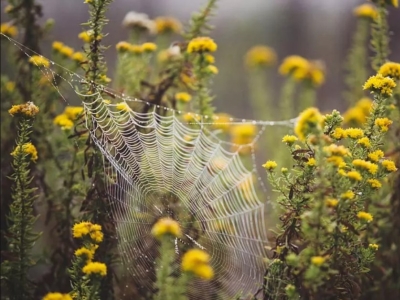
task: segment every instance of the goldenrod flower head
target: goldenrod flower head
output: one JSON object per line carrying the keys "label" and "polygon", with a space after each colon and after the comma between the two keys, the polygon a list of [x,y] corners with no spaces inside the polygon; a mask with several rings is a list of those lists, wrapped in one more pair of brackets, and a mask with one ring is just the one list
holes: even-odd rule
{"label": "goldenrod flower head", "polygon": [[64,110],[64,114],[70,119],[73,121],[77,119],[83,112],[84,111],[83,107],[79,106],[66,106]]}
{"label": "goldenrod flower head", "polygon": [[340,168],[344,168],[346,166],[346,162],[345,164],[343,157],[335,155],[334,155],[327,158],[327,162],[331,163],[337,167]]}
{"label": "goldenrod flower head", "polygon": [[347,133],[346,132],[343,128],[339,127],[335,128],[333,132],[331,134],[332,137],[337,140],[340,140],[347,137]]}
{"label": "goldenrod flower head", "polygon": [[[84,31],[78,34],[78,38],[82,40],[86,43],[89,43],[93,41],[94,39],[94,34],[93,30],[87,30],[89,31]],[[97,38],[97,40],[100,40],[102,37],[100,34]]]}
{"label": "goldenrod flower head", "polygon": [[269,160],[264,164],[262,165],[265,169],[271,172],[272,171],[277,167],[277,163],[274,161]]}
{"label": "goldenrod flower head", "polygon": [[311,262],[313,265],[320,266],[326,261],[326,258],[321,256],[314,256],[311,258]]}
{"label": "goldenrod flower head", "polygon": [[172,17],[162,16],[154,19],[155,25],[156,30],[157,34],[174,33],[180,33],[182,30],[182,25],[180,21]]}
{"label": "goldenrod flower head", "polygon": [[371,187],[375,189],[379,189],[382,185],[379,180],[375,179],[370,179],[366,181],[370,184]]}
{"label": "goldenrod flower head", "polygon": [[153,34],[156,30],[156,26],[154,21],[149,19],[148,15],[143,13],[139,13],[132,11],[127,13],[123,20],[122,25],[125,27],[140,31],[147,31]]}
{"label": "goldenrod flower head", "polygon": [[143,52],[148,52],[148,53],[156,51],[157,47],[158,46],[154,43],[148,42],[147,43],[143,43],[141,46],[143,50]]}
{"label": "goldenrod flower head", "polygon": [[252,124],[239,124],[237,125],[236,125],[231,128],[232,142],[236,144],[243,145],[248,144],[252,142],[257,130],[256,126]]}
{"label": "goldenrod flower head", "polygon": [[118,104],[117,102],[116,109],[120,111],[127,112],[131,110],[131,109],[127,103],[125,102],[119,102]]}
{"label": "goldenrod flower head", "polygon": [[215,114],[215,120],[213,124],[213,127],[216,129],[222,130],[224,132],[228,132],[230,128],[231,124],[230,123],[231,117],[229,114],[223,113],[217,113],[219,114]]}
{"label": "goldenrod flower head", "polygon": [[129,51],[131,46],[132,46],[131,44],[125,41],[121,41],[116,44],[116,48],[118,52],[123,52],[121,53]]}
{"label": "goldenrod flower head", "polygon": [[378,72],[380,74],[385,77],[390,77],[395,80],[400,80],[400,63],[388,62],[381,66]]}
{"label": "goldenrod flower head", "polygon": [[364,112],[360,107],[355,106],[350,108],[343,114],[344,120],[344,121],[346,124],[355,125],[361,125],[365,123],[367,119],[367,115]]}
{"label": "goldenrod flower head", "polygon": [[86,57],[86,55],[82,52],[76,52],[72,55],[71,59],[79,63],[81,63],[85,61]]}
{"label": "goldenrod flower head", "polygon": [[346,156],[350,155],[350,150],[342,145],[332,144],[324,147],[323,150],[328,156],[334,155],[341,156]]}
{"label": "goldenrod flower head", "polygon": [[252,47],[246,54],[245,57],[245,65],[249,68],[263,67],[267,67],[271,66],[275,64],[277,60],[277,56],[275,52],[272,48],[266,46],[260,45]]}
{"label": "goldenrod flower head", "polygon": [[384,152],[382,150],[378,149],[378,150],[372,152],[368,154],[368,158],[372,161],[374,162],[378,162],[380,159],[384,157]]}
{"label": "goldenrod flower head", "polygon": [[368,161],[367,161],[360,159],[356,159],[352,161],[353,166],[363,169],[367,170],[369,173],[373,175],[376,174],[376,173],[378,169],[378,165],[375,164]]}
{"label": "goldenrod flower head", "polygon": [[144,50],[142,46],[140,45],[130,45],[129,49],[129,53],[130,52],[136,55],[142,54]]}
{"label": "goldenrod flower head", "polygon": [[370,114],[373,104],[373,100],[367,97],[363,97],[358,101],[357,102],[355,106],[358,108],[362,109],[365,115],[368,116]]}
{"label": "goldenrod flower head", "polygon": [[18,31],[17,27],[13,26],[9,23],[1,23],[0,28],[1,33],[7,36],[9,36],[13,38],[17,36],[18,35]]}
{"label": "goldenrod flower head", "polygon": [[107,77],[104,73],[103,75],[100,75],[99,78],[102,82],[107,83],[111,82],[112,81],[111,78]]}
{"label": "goldenrod flower head", "polygon": [[[22,153],[23,153],[30,156],[31,161],[35,162],[38,159],[38,155],[36,147],[31,143],[29,142],[22,145]],[[14,158],[15,157],[21,153],[21,146],[17,146],[11,154]]]}
{"label": "goldenrod flower head", "polygon": [[175,94],[175,98],[178,102],[179,101],[186,103],[190,101],[192,97],[191,95],[185,92],[180,92]]}
{"label": "goldenrod flower head", "polygon": [[53,123],[56,125],[60,126],[62,130],[67,130],[71,129],[74,125],[73,121],[70,119],[69,119],[67,115],[63,113],[63,114],[58,115],[53,119]]}
{"label": "goldenrod flower head", "polygon": [[353,191],[349,190],[341,194],[341,198],[351,200],[355,198],[355,195]]}
{"label": "goldenrod flower head", "polygon": [[353,12],[355,16],[374,20],[378,15],[376,7],[374,5],[368,4],[366,4],[368,3],[357,6],[353,11]]}
{"label": "goldenrod flower head", "polygon": [[193,39],[189,42],[189,43],[187,47],[187,52],[190,53],[196,53],[211,52],[215,52],[217,49],[217,44],[211,38],[207,37],[198,37]]}
{"label": "goldenrod flower head", "polygon": [[48,68],[50,64],[49,60],[48,60],[42,56],[36,55],[34,55],[30,57],[29,62],[35,65],[40,67],[42,66]]}
{"label": "goldenrod flower head", "polygon": [[328,207],[333,208],[337,207],[337,206],[339,202],[339,200],[338,199],[330,198],[325,200],[325,205]]}
{"label": "goldenrod flower head", "polygon": [[385,117],[386,118],[377,118],[375,121],[375,125],[379,127],[382,132],[387,132],[389,129],[389,127],[393,122],[389,119]]}
{"label": "goldenrod flower head", "polygon": [[298,138],[296,136],[292,135],[286,135],[282,138],[282,142],[287,144],[289,146],[293,145],[294,142],[298,140]]}
{"label": "goldenrod flower head", "polygon": [[288,168],[282,167],[281,170],[282,175],[283,174],[287,174],[288,172]]}
{"label": "goldenrod flower head", "polygon": [[74,53],[74,49],[70,47],[63,45],[65,46],[63,46],[58,50],[60,54],[61,54],[65,57],[69,58],[73,58],[72,57]]}
{"label": "goldenrod flower head", "polygon": [[191,272],[195,275],[201,278],[208,280],[212,279],[214,275],[213,269],[209,264],[210,260],[210,256],[204,251],[199,249],[191,249],[186,252],[183,256],[181,266],[183,271],[187,272]]}
{"label": "goldenrod flower head", "polygon": [[389,97],[392,96],[393,89],[396,87],[396,84],[392,78],[388,77],[384,77],[382,74],[378,73],[377,75],[373,76],[370,77],[365,83],[363,87],[364,90],[369,90],[373,93],[376,93],[380,94],[385,97]]}
{"label": "goldenrod flower head", "polygon": [[39,108],[32,102],[26,102],[28,103],[18,105],[14,105],[8,110],[9,114],[13,116],[20,115],[27,117],[33,117],[39,112]]}
{"label": "goldenrod flower head", "polygon": [[279,68],[279,73],[283,75],[289,75],[296,70],[300,69],[301,70],[305,70],[309,68],[309,64],[308,60],[300,56],[294,55],[293,56],[289,56],[285,58]]}
{"label": "goldenrod flower head", "polygon": [[357,213],[357,218],[361,219],[360,220],[368,222],[368,223],[372,221],[373,219],[373,218],[372,214],[362,211],[361,211]]}
{"label": "goldenrod flower head", "polygon": [[103,240],[103,234],[101,231],[101,226],[97,224],[93,224],[90,222],[81,222],[74,224],[74,225],[72,229],[74,239],[75,238],[82,238],[87,235],[89,235],[89,236],[93,242],[98,243],[102,242]]}
{"label": "goldenrod flower head", "polygon": [[41,299],[44,300],[73,300],[73,298],[68,294],[64,294],[56,292],[52,292],[47,294]]}
{"label": "goldenrod flower head", "polygon": [[360,173],[356,171],[352,170],[354,171],[350,171],[346,173],[346,176],[350,179],[354,181],[361,181],[362,179],[362,177]]}
{"label": "goldenrod flower head", "polygon": [[307,162],[306,161],[306,165],[311,166],[309,167],[314,167],[316,165],[316,161],[315,158],[309,158]]}
{"label": "goldenrod flower head", "polygon": [[82,247],[78,249],[74,252],[75,256],[79,257],[84,256],[87,261],[91,261],[93,258],[94,254],[94,250],[83,247]]}
{"label": "goldenrod flower head", "polygon": [[298,137],[301,141],[305,141],[305,140],[308,135],[316,130],[321,130],[321,124],[323,120],[323,116],[322,116],[317,108],[312,107],[303,111],[299,116],[297,123],[295,127],[295,132]]}
{"label": "goldenrod flower head", "polygon": [[347,136],[353,139],[359,139],[363,137],[364,135],[364,133],[362,129],[358,128],[347,128],[345,131]]}
{"label": "goldenrod flower head", "polygon": [[383,160],[381,163],[384,168],[387,172],[393,172],[397,171],[397,168],[394,162],[391,160],[385,159],[387,160]]}
{"label": "goldenrod flower head", "polygon": [[54,41],[52,44],[52,49],[56,51],[60,51],[60,50],[64,45],[62,42],[58,41]]}
{"label": "goldenrod flower head", "polygon": [[369,244],[369,246],[368,247],[376,251],[379,249],[379,245],[377,244],[372,243],[374,244]]}
{"label": "goldenrod flower head", "polygon": [[83,267],[82,272],[88,275],[95,274],[97,274],[101,276],[106,276],[107,272],[107,267],[104,263],[96,262],[88,262],[87,265],[86,265]]}
{"label": "goldenrod flower head", "polygon": [[210,64],[214,64],[215,62],[215,58],[214,56],[210,54],[206,54],[205,56],[204,54],[204,58],[206,62]]}
{"label": "goldenrod flower head", "polygon": [[218,74],[219,70],[218,69],[215,65],[210,65],[208,66],[207,67],[207,71],[211,73],[212,74]]}
{"label": "goldenrod flower head", "polygon": [[364,137],[357,140],[357,142],[358,145],[361,145],[366,148],[370,148],[371,146],[371,145],[370,141],[368,137]]}
{"label": "goldenrod flower head", "polygon": [[180,237],[182,234],[180,227],[178,222],[170,218],[161,218],[156,222],[152,228],[151,232],[154,237],[159,238],[166,235],[171,235],[175,237]]}

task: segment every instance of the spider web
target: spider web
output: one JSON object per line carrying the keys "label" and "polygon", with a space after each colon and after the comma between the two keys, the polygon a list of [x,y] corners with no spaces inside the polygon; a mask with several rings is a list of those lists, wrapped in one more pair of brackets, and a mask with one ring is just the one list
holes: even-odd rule
{"label": "spider web", "polygon": [[[133,275],[143,290],[153,291],[156,269],[164,267],[156,263],[160,244],[151,236],[151,228],[159,218],[168,216],[179,222],[184,236],[171,241],[175,246],[176,261],[174,274],[179,274],[179,260],[183,252],[191,248],[202,248],[210,254],[212,266],[215,272],[215,280],[208,282],[197,280],[190,286],[189,295],[201,295],[202,300],[221,297],[220,289],[225,297],[231,297],[238,294],[253,295],[262,287],[266,269],[264,259],[268,242],[265,218],[267,207],[265,188],[257,169],[255,150],[256,142],[269,126],[283,125],[292,127],[295,120],[280,121],[282,122],[230,119],[229,124],[251,124],[257,126],[258,132],[251,143],[242,146],[227,142],[214,126],[221,125],[217,116],[211,117],[190,113],[191,121],[186,121],[181,117],[187,113],[119,94],[101,85],[95,85],[97,92],[89,97],[80,93],[78,89],[79,84],[89,84],[83,77],[51,61],[50,68],[38,67],[65,101],[59,82],[65,82],[83,101],[87,127],[94,142],[103,155],[106,188],[111,207],[111,214],[116,227],[119,251],[124,262],[123,267]],[[11,38],[6,37],[30,58],[35,53]],[[244,146],[250,149],[250,162],[239,153]],[[104,90],[116,100],[109,104],[102,97]],[[130,109],[121,111],[116,108],[116,101],[125,103]]]}

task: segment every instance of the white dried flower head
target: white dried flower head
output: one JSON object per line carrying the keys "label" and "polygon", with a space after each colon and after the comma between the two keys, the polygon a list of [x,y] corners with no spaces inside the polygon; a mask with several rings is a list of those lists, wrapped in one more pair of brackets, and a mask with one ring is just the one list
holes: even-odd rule
{"label": "white dried flower head", "polygon": [[168,49],[168,51],[171,56],[179,56],[181,53],[181,49],[179,45],[175,43],[173,43]]}
{"label": "white dried flower head", "polygon": [[130,28],[134,28],[142,30],[147,30],[151,33],[155,33],[156,29],[155,23],[154,21],[149,19],[148,15],[143,13],[138,13],[134,11],[132,11],[127,13],[123,20],[122,25],[125,27]]}

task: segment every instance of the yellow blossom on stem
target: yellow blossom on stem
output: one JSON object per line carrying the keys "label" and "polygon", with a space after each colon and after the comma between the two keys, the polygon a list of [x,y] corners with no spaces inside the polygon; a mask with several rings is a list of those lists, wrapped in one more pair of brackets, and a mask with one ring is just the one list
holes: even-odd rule
{"label": "yellow blossom on stem", "polygon": [[338,127],[336,128],[335,128],[331,135],[334,139],[339,140],[340,140],[347,137],[347,133],[346,132],[343,128],[339,127]]}
{"label": "yellow blossom on stem", "polygon": [[375,125],[380,128],[381,131],[383,132],[387,132],[389,129],[389,127],[393,122],[389,119],[385,117],[386,118],[377,118],[375,121]]}
{"label": "yellow blossom on stem", "polygon": [[361,181],[362,179],[362,177],[360,173],[356,171],[350,171],[346,173],[346,176],[350,179],[354,181]]}
{"label": "yellow blossom on stem", "polygon": [[180,21],[172,17],[158,17],[154,19],[155,25],[156,30],[157,34],[174,33],[180,33],[182,30],[182,25]]}
{"label": "yellow blossom on stem", "polygon": [[119,102],[118,104],[117,102],[116,109],[120,111],[127,112],[131,110],[129,106],[126,102]]}
{"label": "yellow blossom on stem", "polygon": [[289,56],[285,58],[279,68],[279,73],[283,75],[289,75],[291,74],[297,70],[303,70],[308,69],[309,65],[309,64],[308,60],[300,56],[294,55],[293,56]]}
{"label": "yellow blossom on stem", "polygon": [[44,300],[73,300],[73,298],[68,294],[64,294],[56,292],[52,292],[47,294],[41,299]]}
{"label": "yellow blossom on stem", "polygon": [[87,265],[86,265],[83,267],[82,272],[88,275],[95,274],[97,274],[101,276],[106,276],[107,272],[107,267],[104,263],[96,262],[88,262]]}
{"label": "yellow blossom on stem", "polygon": [[67,130],[71,129],[74,125],[73,121],[71,119],[70,120],[66,114],[60,114],[53,119],[53,123],[56,125],[60,126],[62,130]]}
{"label": "yellow blossom on stem", "polygon": [[[30,156],[31,161],[35,162],[38,158],[38,155],[36,147],[31,143],[29,142],[22,145],[22,152],[25,154]],[[15,157],[21,152],[21,146],[17,146],[11,154],[14,158]]]}
{"label": "yellow blossom on stem", "polygon": [[185,92],[180,92],[175,94],[175,99],[178,101],[184,102],[186,103],[190,101],[192,97],[191,95]]}
{"label": "yellow blossom on stem", "polygon": [[381,66],[378,72],[380,74],[385,77],[390,77],[395,80],[400,80],[400,63],[388,62]]}
{"label": "yellow blossom on stem", "polygon": [[147,42],[148,43],[143,43],[141,46],[143,50],[143,52],[148,52],[148,53],[156,51],[157,47],[157,45],[153,43]]}
{"label": "yellow blossom on stem", "polygon": [[382,185],[379,180],[375,179],[371,179],[367,180],[367,181],[371,187],[375,189],[379,189]]}
{"label": "yellow blossom on stem", "polygon": [[52,44],[52,49],[56,51],[60,51],[64,45],[62,42],[58,41],[54,41]]}
{"label": "yellow blossom on stem", "polygon": [[42,66],[48,68],[50,64],[49,60],[45,58],[42,56],[36,55],[34,55],[30,57],[29,62],[40,67]]}
{"label": "yellow blossom on stem", "polygon": [[322,116],[317,108],[312,107],[303,111],[299,116],[297,123],[295,127],[295,132],[299,139],[303,141],[305,141],[306,137],[311,133],[316,130],[321,130],[321,124],[323,121],[323,116]]}
{"label": "yellow blossom on stem", "polygon": [[137,55],[142,54],[144,50],[142,46],[140,45],[132,45],[129,47],[129,51],[134,54]]}
{"label": "yellow blossom on stem", "polygon": [[10,115],[14,116],[18,115],[22,115],[26,117],[33,117],[39,112],[39,108],[32,102],[28,102],[24,104],[14,105],[8,111]]}
{"label": "yellow blossom on stem", "polygon": [[214,56],[210,54],[206,54],[205,56],[204,54],[204,58],[206,62],[210,64],[214,64],[215,62],[215,58]]}
{"label": "yellow blossom on stem", "polygon": [[365,221],[369,223],[370,222],[374,219],[373,218],[372,214],[371,214],[367,212],[361,211],[357,213],[357,218],[363,221]]}
{"label": "yellow blossom on stem", "polygon": [[370,173],[374,175],[376,173],[378,169],[378,165],[375,164],[368,161],[363,160],[359,159],[356,159],[352,161],[353,166],[363,169],[367,170]]}
{"label": "yellow blossom on stem", "polygon": [[9,36],[13,38],[17,36],[18,35],[18,31],[17,27],[14,26],[9,23],[1,23],[0,28],[0,32],[5,35]]}
{"label": "yellow blossom on stem", "polygon": [[332,198],[327,199],[325,201],[325,205],[328,207],[334,208],[338,205],[339,201],[339,200]]}
{"label": "yellow blossom on stem", "polygon": [[331,145],[323,147],[323,151],[329,156],[331,155],[342,156],[346,156],[350,155],[350,150],[342,145],[332,144]]}
{"label": "yellow blossom on stem", "polygon": [[214,272],[212,268],[209,264],[210,260],[210,256],[204,251],[199,249],[190,249],[183,255],[181,267],[184,272],[190,272],[199,277],[203,279],[209,280],[213,278]]}
{"label": "yellow blossom on stem", "polygon": [[229,114],[223,113],[218,113],[214,115],[215,122],[214,120],[213,126],[214,128],[222,130],[224,132],[228,132],[230,128],[230,123],[231,117]]}
{"label": "yellow blossom on stem", "polygon": [[351,200],[355,198],[355,195],[353,191],[349,190],[341,194],[341,198]]}
{"label": "yellow blossom on stem", "polygon": [[103,233],[100,231],[102,230],[101,226],[97,224],[93,224],[90,222],[84,222],[86,221],[74,224],[73,229],[72,227],[73,237],[76,238],[82,238],[87,235],[89,235],[89,236],[93,242],[98,243],[102,242],[103,240]]}
{"label": "yellow blossom on stem", "polygon": [[60,48],[62,49],[59,49],[59,53],[63,55],[65,57],[72,58],[72,57],[74,53],[74,49],[70,47],[64,45],[64,46]]}
{"label": "yellow blossom on stem", "polygon": [[292,135],[286,135],[282,138],[282,142],[287,144],[289,146],[293,145],[294,142],[298,140],[298,138],[296,136]]}
{"label": "yellow blossom on stem", "polygon": [[364,136],[364,133],[362,129],[358,128],[347,128],[345,131],[347,136],[353,139],[358,139]]}
{"label": "yellow blossom on stem", "polygon": [[346,166],[346,162],[345,164],[343,157],[335,155],[331,156],[327,158],[327,162],[331,163],[339,168],[342,168]]}
{"label": "yellow blossom on stem", "polygon": [[66,106],[64,110],[64,114],[70,119],[72,120],[76,120],[83,112],[83,107],[79,106]]}
{"label": "yellow blossom on stem", "polygon": [[211,73],[212,74],[218,74],[219,70],[218,69],[215,65],[210,65],[208,66],[207,67],[207,71]]}
{"label": "yellow blossom on stem", "polygon": [[94,39],[93,34],[94,34],[92,30],[87,30],[89,31],[84,31],[78,34],[78,38],[82,40],[86,43],[89,43]]}
{"label": "yellow blossom on stem", "polygon": [[368,247],[376,251],[379,249],[379,245],[377,244],[369,244]]}
{"label": "yellow blossom on stem", "polygon": [[256,126],[252,124],[239,124],[237,125],[236,125],[231,128],[232,142],[236,144],[243,145],[248,144],[252,142],[257,130]]}
{"label": "yellow blossom on stem", "polygon": [[76,52],[72,55],[71,59],[79,63],[81,63],[85,61],[86,57],[86,55],[82,52]]}
{"label": "yellow blossom on stem", "polygon": [[262,165],[265,169],[271,172],[272,171],[277,167],[277,163],[274,161],[269,160],[264,164]]}
{"label": "yellow blossom on stem", "polygon": [[193,39],[189,42],[189,43],[187,47],[187,52],[190,53],[196,53],[211,52],[215,52],[217,49],[217,44],[211,38],[207,37],[198,37]]}
{"label": "yellow blossom on stem", "polygon": [[395,163],[391,160],[386,159],[381,162],[381,163],[384,168],[387,172],[393,172],[397,171],[397,168],[395,164]]}
{"label": "yellow blossom on stem", "polygon": [[322,256],[314,256],[311,258],[311,262],[313,265],[320,266],[326,261],[326,258]]}
{"label": "yellow blossom on stem", "polygon": [[125,41],[121,41],[116,44],[116,48],[118,52],[122,52],[123,53],[129,51],[132,45],[129,43]]}
{"label": "yellow blossom on stem", "polygon": [[94,254],[94,250],[89,249],[84,247],[80,247],[82,248],[77,249],[74,254],[78,257],[85,257],[86,260],[91,261],[93,258]]}
{"label": "yellow blossom on stem", "polygon": [[180,237],[182,234],[181,229],[178,222],[170,218],[161,218],[156,222],[152,228],[151,232],[154,237],[159,238],[166,235],[171,235],[175,237]]}
{"label": "yellow blossom on stem", "polygon": [[378,73],[377,75],[373,76],[370,77],[365,83],[363,87],[364,90],[369,90],[373,93],[383,94],[381,96],[388,97],[392,96],[393,90],[396,86],[396,84],[392,78],[388,77],[384,77],[382,74]]}
{"label": "yellow blossom on stem", "polygon": [[368,158],[372,161],[374,162],[378,162],[380,159],[384,157],[384,152],[381,150],[379,149],[375,151],[368,154]]}
{"label": "yellow blossom on stem", "polygon": [[358,17],[366,18],[374,20],[378,15],[376,7],[373,5],[365,3],[356,7],[353,11],[354,15]]}
{"label": "yellow blossom on stem", "polygon": [[362,138],[357,140],[357,144],[361,145],[366,148],[370,148],[371,146],[371,145],[370,141],[368,137],[364,137]]}
{"label": "yellow blossom on stem", "polygon": [[253,47],[246,53],[245,58],[245,65],[249,68],[263,67],[267,67],[271,66],[276,63],[277,57],[276,53],[275,52],[272,48],[266,46],[258,45],[260,46],[255,46]]}
{"label": "yellow blossom on stem", "polygon": [[306,163],[308,166],[313,167],[316,165],[316,161],[315,158],[309,158],[307,162]]}

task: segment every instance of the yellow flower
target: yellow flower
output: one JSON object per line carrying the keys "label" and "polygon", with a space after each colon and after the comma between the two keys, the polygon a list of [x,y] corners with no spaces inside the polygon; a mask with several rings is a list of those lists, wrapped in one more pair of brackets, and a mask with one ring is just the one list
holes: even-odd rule
{"label": "yellow flower", "polygon": [[379,249],[379,245],[377,244],[369,244],[369,246],[368,247],[376,251]]}
{"label": "yellow flower", "polygon": [[309,134],[316,130],[321,130],[321,124],[323,120],[323,116],[322,116],[317,108],[312,107],[303,111],[299,116],[297,123],[295,127],[295,132],[299,139],[303,141],[304,141]]}
{"label": "yellow flower", "polygon": [[362,211],[361,211],[357,213],[357,218],[359,218],[359,219],[367,222],[371,222],[373,219],[373,218],[372,214]]}
{"label": "yellow flower", "polygon": [[368,154],[368,158],[372,161],[374,162],[378,162],[380,159],[384,157],[384,152],[381,150],[379,149],[375,151]]}
{"label": "yellow flower", "polygon": [[28,103],[18,105],[14,105],[8,110],[9,114],[13,116],[18,115],[22,115],[26,117],[33,117],[39,112],[39,108],[31,102],[26,102]]}
{"label": "yellow flower", "polygon": [[367,118],[363,110],[360,108],[356,106],[349,109],[343,114],[344,122],[347,124],[361,125],[365,122]]}
{"label": "yellow flower", "polygon": [[84,256],[87,259],[85,260],[91,261],[93,258],[94,254],[94,250],[89,249],[84,247],[80,247],[82,248],[77,249],[74,254],[78,257]]}
{"label": "yellow flower", "polygon": [[71,120],[76,120],[83,112],[83,107],[77,106],[66,106],[64,110],[64,114]]}
{"label": "yellow flower", "polygon": [[198,37],[191,40],[188,45],[187,50],[188,53],[196,53],[211,52],[215,52],[217,49],[217,45],[211,38],[207,37]]}
{"label": "yellow flower", "polygon": [[53,292],[45,295],[42,299],[43,300],[73,300],[73,298],[68,294],[62,294],[57,292]]}
{"label": "yellow flower", "polygon": [[172,17],[158,17],[154,19],[157,34],[174,33],[180,33],[182,30],[182,24],[176,19]]}
{"label": "yellow flower", "polygon": [[40,67],[42,66],[48,68],[50,64],[49,60],[48,60],[42,56],[36,55],[34,55],[30,57],[29,62]]}
{"label": "yellow flower", "polygon": [[307,165],[312,167],[316,165],[316,161],[315,158],[309,158],[307,162],[306,163]]}
{"label": "yellow flower", "polygon": [[298,140],[298,138],[296,136],[292,135],[286,135],[282,138],[282,142],[287,144],[289,146],[293,145],[294,142]]}
{"label": "yellow flower", "polygon": [[17,27],[10,25],[12,24],[6,23],[1,23],[0,28],[1,33],[3,34],[14,38],[15,37],[18,35],[18,31]]}
{"label": "yellow flower", "polygon": [[359,139],[363,137],[364,135],[364,133],[362,129],[358,128],[347,128],[345,131],[347,136],[353,139]]}
{"label": "yellow flower", "polygon": [[[279,68],[279,70],[280,74],[285,75],[289,75],[296,71],[297,70],[302,70],[300,71],[306,70],[309,68],[309,64],[308,60],[300,56],[294,55],[293,56],[289,56],[285,58]],[[299,75],[296,76],[299,77]]]}
{"label": "yellow flower", "polygon": [[[31,161],[35,162],[38,158],[38,155],[36,147],[31,143],[29,142],[22,145],[22,153],[23,153],[30,156]],[[17,146],[11,154],[14,158],[15,157],[21,152],[21,146]]]}
{"label": "yellow flower", "polygon": [[387,132],[389,130],[389,126],[393,123],[392,121],[385,117],[386,118],[377,118],[375,121],[375,125],[379,127],[382,132]]}
{"label": "yellow flower", "polygon": [[107,105],[111,104],[111,100],[107,99],[105,99],[101,101],[103,102],[103,103]]}
{"label": "yellow flower", "polygon": [[74,224],[74,225],[72,229],[74,239],[75,238],[81,238],[87,235],[89,235],[92,241],[96,242],[94,243],[99,243],[103,241],[103,234],[101,231],[101,226],[97,224],[93,224],[90,222],[81,222]]}
{"label": "yellow flower", "polygon": [[214,74],[218,74],[219,70],[218,69],[215,65],[209,65],[208,67],[207,65],[207,69],[210,73]]}
{"label": "yellow flower", "polygon": [[209,265],[210,257],[205,251],[198,249],[190,249],[183,255],[181,267],[184,272],[190,272],[199,277],[203,279],[209,280],[213,278],[214,272],[211,266]]}
{"label": "yellow flower", "polygon": [[355,198],[355,195],[353,191],[349,190],[341,194],[341,198],[350,200]]}
{"label": "yellow flower", "polygon": [[339,201],[339,200],[331,198],[325,200],[325,205],[328,207],[334,208],[338,205]]}
{"label": "yellow flower", "polygon": [[366,18],[371,19],[375,19],[378,15],[377,11],[375,6],[370,4],[363,4],[361,5],[356,7],[353,11],[354,15],[358,17]]}
{"label": "yellow flower", "polygon": [[223,131],[224,132],[228,132],[230,128],[230,123],[231,117],[229,114],[223,113],[217,113],[219,114],[215,114],[213,126],[215,129],[219,129]]}
{"label": "yellow flower", "polygon": [[397,171],[397,169],[395,163],[391,160],[386,160],[388,159],[384,160],[381,163],[384,168],[387,172],[393,172]]}
{"label": "yellow flower", "polygon": [[107,272],[107,267],[104,263],[96,262],[90,262],[85,266],[84,266],[82,270],[83,272],[84,273],[88,275],[94,274],[98,274],[101,276],[106,276]]}
{"label": "yellow flower", "polygon": [[342,168],[346,166],[346,163],[345,163],[343,158],[340,156],[335,155],[331,156],[327,158],[327,162],[331,163],[339,168]]}
{"label": "yellow flower", "polygon": [[395,80],[399,80],[400,78],[400,63],[388,62],[381,66],[378,72],[380,74],[385,77],[390,77],[394,79]]}
{"label": "yellow flower", "polygon": [[132,53],[138,55],[142,53],[143,53],[144,50],[142,46],[140,45],[130,45],[129,50]]}
{"label": "yellow flower", "polygon": [[65,114],[60,114],[53,119],[53,123],[56,125],[60,126],[62,130],[67,130],[71,129],[74,125],[73,121],[69,119],[67,115]]}
{"label": "yellow flower", "polygon": [[335,128],[335,129],[331,135],[334,139],[339,140],[340,140],[347,137],[347,133],[346,132],[343,128],[339,127]]}
{"label": "yellow flower", "polygon": [[277,166],[277,163],[274,161],[269,160],[264,164],[262,165],[265,169],[269,171],[273,171]]}
{"label": "yellow flower", "polygon": [[86,57],[86,55],[84,53],[80,52],[76,52],[72,55],[71,59],[75,61],[80,63],[85,61]]}
{"label": "yellow flower", "polygon": [[129,51],[132,45],[130,43],[123,41],[116,43],[116,47],[117,51],[122,52],[122,53],[125,52]]}
{"label": "yellow flower", "polygon": [[215,62],[215,57],[210,54],[206,54],[205,56],[204,54],[204,58],[206,62],[210,64],[214,64]]}
{"label": "yellow flower", "polygon": [[180,227],[178,222],[170,218],[161,218],[156,222],[152,228],[151,232],[154,237],[159,238],[165,235],[171,235],[175,237],[180,237],[182,234]]}
{"label": "yellow flower", "polygon": [[392,96],[393,89],[396,87],[396,84],[392,78],[388,77],[384,77],[382,74],[378,73],[377,75],[373,76],[370,77],[365,83],[363,87],[364,90],[369,90],[373,93],[378,93],[385,97],[389,97]]}
{"label": "yellow flower", "polygon": [[346,156],[350,155],[350,150],[345,147],[341,145],[332,144],[324,147],[323,150],[328,156],[334,155],[341,156]]}
{"label": "yellow flower", "polygon": [[376,173],[378,169],[378,165],[375,164],[368,161],[363,160],[359,159],[354,159],[356,160],[353,160],[352,164],[356,167],[367,170],[370,174],[376,174]]}
{"label": "yellow flower", "polygon": [[356,171],[350,171],[346,173],[346,176],[350,179],[356,181],[361,181],[362,179],[362,177],[360,173]]}
{"label": "yellow flower", "polygon": [[277,56],[275,52],[272,48],[266,46],[258,45],[260,46],[255,46],[253,47],[246,53],[245,58],[245,64],[248,68],[263,67],[267,67],[271,66],[276,63],[277,59]]}
{"label": "yellow flower", "polygon": [[143,43],[141,46],[144,52],[152,52],[156,51],[157,47],[157,45],[153,43],[147,42],[148,43]]}
{"label": "yellow flower", "polygon": [[321,256],[314,256],[311,258],[311,262],[313,265],[320,266],[326,261],[326,258]]}
{"label": "yellow flower", "polygon": [[237,144],[242,145],[248,144],[252,142],[257,130],[256,126],[252,124],[239,124],[232,127],[231,132],[233,143]]}
{"label": "yellow flower", "polygon": [[60,51],[61,49],[64,45],[63,43],[58,41],[54,41],[52,44],[52,49],[56,51]]}
{"label": "yellow flower", "polygon": [[191,95],[185,92],[180,92],[175,94],[175,99],[178,101],[184,102],[186,103],[190,101],[192,97]]}
{"label": "yellow flower", "polygon": [[131,110],[129,106],[126,102],[119,102],[118,104],[117,102],[116,109],[120,111],[127,112]]}
{"label": "yellow flower", "polygon": [[70,47],[66,46],[62,46],[64,47],[61,47],[61,49],[59,49],[60,54],[61,54],[66,57],[71,58],[72,58],[72,57],[74,53],[74,49]]}
{"label": "yellow flower", "polygon": [[378,181],[380,180],[374,179],[370,179],[366,181],[370,184],[370,186],[373,188],[377,189],[381,187],[383,185]]}
{"label": "yellow flower", "polygon": [[368,137],[364,137],[362,138],[357,140],[357,144],[364,146],[366,148],[370,148],[371,146],[371,145],[370,141]]}
{"label": "yellow flower", "polygon": [[281,173],[283,174],[287,174],[288,173],[288,169],[284,167],[281,168]]}
{"label": "yellow flower", "polygon": [[90,43],[94,38],[94,34],[93,30],[87,30],[89,31],[84,31],[78,34],[78,38],[82,40],[86,43]]}
{"label": "yellow flower", "polygon": [[366,117],[367,116],[370,114],[373,105],[373,101],[369,98],[367,97],[363,97],[356,103],[356,107],[362,110]]}

